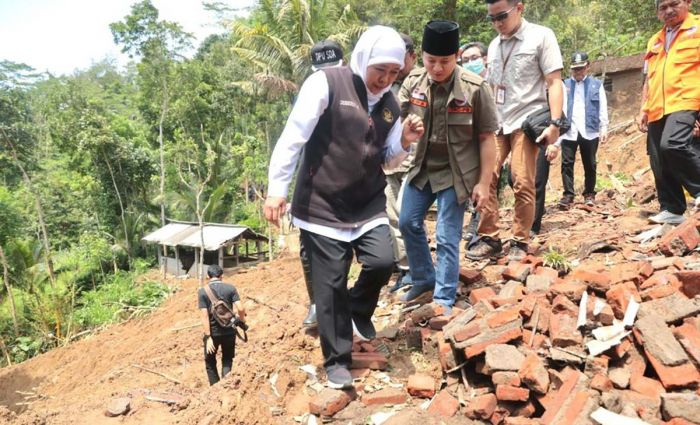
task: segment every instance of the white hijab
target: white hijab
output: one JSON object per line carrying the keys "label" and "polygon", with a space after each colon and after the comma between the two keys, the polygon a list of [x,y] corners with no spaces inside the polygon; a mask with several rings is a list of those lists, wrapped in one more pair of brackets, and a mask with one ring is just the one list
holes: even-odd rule
{"label": "white hijab", "polygon": [[[372,65],[383,64],[395,64],[400,65],[403,69],[405,57],[405,43],[396,30],[392,28],[384,26],[371,26],[360,37],[352,53],[350,66],[353,73],[361,77],[366,85],[366,72],[368,67]],[[370,110],[382,97],[387,92],[392,88],[388,85],[381,93],[373,94],[367,88],[368,102]]]}

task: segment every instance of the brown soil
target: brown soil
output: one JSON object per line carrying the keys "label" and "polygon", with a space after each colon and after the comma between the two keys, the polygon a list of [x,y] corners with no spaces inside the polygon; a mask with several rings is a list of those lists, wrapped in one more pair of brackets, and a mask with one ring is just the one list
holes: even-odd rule
{"label": "brown soil", "polygon": [[[109,327],[103,331],[20,364],[0,370],[0,423],[27,424],[248,424],[293,424],[295,415],[303,414],[308,405],[307,375],[298,368],[309,363],[320,369],[322,359],[317,338],[302,331],[299,326],[306,312],[307,298],[298,257],[290,255],[225,278],[237,286],[249,313],[249,343],[238,343],[233,373],[212,388],[208,386],[204,369],[200,326],[185,328],[200,322],[195,298],[198,284],[195,280],[167,281],[178,290],[155,312],[148,317]],[[625,235],[644,229],[643,209],[625,204],[635,191],[651,182],[651,173],[646,173],[640,182],[634,182],[622,193],[615,191],[599,195],[600,202],[593,213],[577,208],[561,213],[553,205],[545,218],[543,233],[538,239],[543,248],[554,246],[574,257],[582,244],[616,236],[619,249],[627,245]],[[623,145],[637,134],[623,131],[601,148],[599,175],[620,171],[629,176],[649,165],[642,139]],[[393,382],[404,382],[410,374],[420,371],[441,377],[437,358],[427,358],[406,348],[406,342],[400,338],[389,346],[391,354],[389,376]],[[385,294],[376,313],[378,329],[399,324],[397,308]],[[118,418],[108,418],[103,414],[109,401],[117,397],[131,397],[131,413]],[[343,422],[364,423],[372,410],[354,402],[339,414]],[[188,401],[174,407],[144,399],[147,392],[163,392],[184,396]],[[583,261],[601,264],[622,261],[622,254],[618,251],[588,255]],[[561,183],[558,161],[552,166],[550,200],[558,199]],[[145,367],[179,380],[180,384],[131,366]],[[506,233],[510,223],[508,210],[501,221]],[[494,265],[484,271],[487,277],[499,275]],[[270,380],[275,374],[277,378],[274,390]],[[582,178],[582,169],[577,165],[577,176]],[[654,205],[645,205],[646,210],[655,211]],[[16,404],[34,400],[31,404]],[[40,397],[29,398],[32,393]]]}

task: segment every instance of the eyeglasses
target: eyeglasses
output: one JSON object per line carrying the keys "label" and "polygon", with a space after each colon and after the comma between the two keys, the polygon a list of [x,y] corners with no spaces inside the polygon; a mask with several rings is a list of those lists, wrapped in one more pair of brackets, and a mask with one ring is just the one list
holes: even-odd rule
{"label": "eyeglasses", "polygon": [[497,22],[502,21],[508,18],[509,14],[517,7],[517,5],[506,11],[502,12],[495,15],[487,15],[486,18],[489,22]]}

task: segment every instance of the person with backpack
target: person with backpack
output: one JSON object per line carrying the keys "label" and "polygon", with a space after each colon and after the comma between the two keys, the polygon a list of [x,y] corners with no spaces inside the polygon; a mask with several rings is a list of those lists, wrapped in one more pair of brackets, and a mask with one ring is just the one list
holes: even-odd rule
{"label": "person with backpack", "polygon": [[222,282],[223,270],[219,265],[209,265],[207,272],[210,282],[198,290],[198,306],[200,310],[204,332],[203,339],[206,370],[210,386],[220,381],[220,377],[217,371],[216,356],[220,346],[222,354],[222,369],[221,378],[227,375],[231,370],[235,353],[236,331],[236,319],[245,324],[245,310],[240,300],[239,294],[233,285]]}

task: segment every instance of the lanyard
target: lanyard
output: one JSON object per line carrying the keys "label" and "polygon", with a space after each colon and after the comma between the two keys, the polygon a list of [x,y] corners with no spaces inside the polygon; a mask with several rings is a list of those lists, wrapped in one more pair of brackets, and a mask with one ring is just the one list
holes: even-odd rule
{"label": "lanyard", "polygon": [[[509,50],[508,53],[504,59],[503,52],[503,40],[500,40],[499,45],[499,50],[502,62],[501,84],[503,84],[503,82],[505,78],[505,70],[508,62],[517,44],[518,40],[516,39],[513,43],[513,44]],[[511,38],[507,40],[511,40],[514,38]]]}

